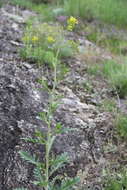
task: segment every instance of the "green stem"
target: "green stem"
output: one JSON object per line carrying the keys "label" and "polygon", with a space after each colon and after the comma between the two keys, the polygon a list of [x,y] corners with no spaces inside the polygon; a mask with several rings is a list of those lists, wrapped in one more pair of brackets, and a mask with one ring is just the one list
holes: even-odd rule
{"label": "green stem", "polygon": [[53,86],[52,95],[54,96],[55,95],[55,91],[57,83],[57,61],[59,53],[59,48],[56,53],[56,56],[55,63],[53,63],[54,73],[54,77]]}
{"label": "green stem", "polygon": [[54,83],[52,93],[53,98],[55,94],[56,84],[57,86],[57,81],[56,70],[56,66],[54,66]]}
{"label": "green stem", "polygon": [[47,185],[46,186],[46,190],[48,190],[49,184],[49,146],[51,134],[50,131],[51,129],[50,122],[49,120],[48,127],[47,139],[46,146],[46,179]]}
{"label": "green stem", "polygon": [[[47,135],[46,150],[46,180],[47,184],[45,190],[49,190],[49,160],[50,154],[49,147],[51,136],[51,120],[50,115],[51,117],[52,113],[51,107],[54,100],[56,86],[57,84],[57,63],[53,63],[54,71],[53,87],[49,102],[50,102],[49,105],[48,113],[47,118],[48,116],[48,130]],[[56,54],[56,60],[55,60],[56,62],[58,57],[59,51],[59,49]]]}

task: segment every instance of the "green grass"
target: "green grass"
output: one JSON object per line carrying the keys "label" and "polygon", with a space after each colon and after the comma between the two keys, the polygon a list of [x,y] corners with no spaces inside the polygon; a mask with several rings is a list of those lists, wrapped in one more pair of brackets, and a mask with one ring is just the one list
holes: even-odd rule
{"label": "green grass", "polygon": [[94,75],[101,75],[103,77],[107,78],[110,84],[115,91],[117,91],[118,94],[120,98],[125,98],[123,97],[127,96],[127,64],[126,59],[124,63],[117,63],[116,61],[112,60],[107,60],[109,61],[104,61],[104,62],[100,64],[96,64],[92,66],[90,65],[89,69],[88,67],[88,72]]}
{"label": "green grass", "polygon": [[111,84],[117,92],[119,94],[120,98],[124,98],[127,94],[127,65],[126,61],[125,63],[119,63],[112,61],[108,61],[103,64],[102,71],[104,75],[108,78]]}
{"label": "green grass", "polygon": [[32,0],[26,0],[28,1],[24,0],[12,0],[11,3],[11,4],[20,6],[20,7],[34,11],[40,14],[41,18],[43,18],[43,20],[48,21],[53,20],[54,18],[54,16],[53,11],[54,7],[52,4],[51,6],[43,3],[37,4],[31,1]]}
{"label": "green grass", "polygon": [[107,99],[103,100],[103,101],[101,105],[101,108],[108,112],[113,112],[113,113],[117,111],[116,102],[114,99]]}
{"label": "green grass", "polygon": [[103,74],[102,71],[102,64],[97,63],[99,64],[95,63],[97,64],[91,65],[92,64],[88,65],[87,71],[90,75],[94,75],[97,76],[98,75],[99,76]]}
{"label": "green grass", "polygon": [[3,3],[3,2],[0,1],[0,9],[2,7]]}
{"label": "green grass", "polygon": [[67,13],[69,15],[77,16],[90,20],[94,18],[98,19],[111,24],[114,24],[120,27],[126,27],[127,23],[127,5],[127,1],[123,0],[65,0],[64,6]]}
{"label": "green grass", "polygon": [[116,35],[108,35],[108,32],[107,34],[100,31],[100,30],[96,25],[96,28],[91,28],[91,30],[88,35],[87,33],[87,38],[88,40],[93,42],[97,44],[96,45],[109,50],[113,53],[119,55],[124,54],[122,55],[126,55],[127,40],[122,39],[122,37],[119,37],[119,36],[115,34]]}
{"label": "green grass", "polygon": [[21,0],[23,1],[17,0],[12,0],[11,3],[11,4],[20,6],[21,7],[31,9],[35,8],[36,5],[31,1],[29,0],[25,1],[27,0]]}
{"label": "green grass", "polygon": [[122,189],[126,190],[127,188],[127,171],[125,170],[122,171],[118,173],[113,174],[109,173],[108,174],[106,182],[106,188],[105,186],[104,190],[124,190]]}
{"label": "green grass", "polygon": [[127,115],[119,114],[116,119],[115,123],[118,134],[125,139],[127,138]]}

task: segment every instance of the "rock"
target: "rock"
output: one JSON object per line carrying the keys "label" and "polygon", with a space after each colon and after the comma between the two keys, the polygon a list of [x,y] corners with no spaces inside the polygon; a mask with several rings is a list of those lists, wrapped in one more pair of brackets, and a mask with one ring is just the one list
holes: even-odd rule
{"label": "rock", "polygon": [[[29,182],[28,177],[31,181],[32,177],[31,172],[33,167],[26,163],[25,166],[23,162],[19,157],[18,150],[24,149],[24,145],[29,152],[29,146],[27,146],[21,141],[20,137],[26,137],[30,135],[34,134],[35,128],[38,127],[42,128],[43,125],[37,117],[39,112],[43,110],[45,104],[48,97],[48,94],[37,89],[40,88],[36,82],[36,76],[38,69],[32,67],[25,62],[25,66],[20,60],[17,53],[17,47],[21,44],[16,40],[20,40],[23,30],[22,24],[18,25],[16,20],[11,17],[11,12],[9,15],[2,11],[0,13],[1,20],[0,21],[0,33],[2,40],[0,51],[0,107],[0,169],[0,189],[8,190],[21,186],[19,185],[25,186],[24,181]],[[31,183],[27,183],[27,187],[33,188]]]}
{"label": "rock", "polygon": [[25,21],[27,21],[27,19],[31,17],[35,17],[36,15],[37,14],[33,12],[28,10],[23,10],[22,12],[22,16]]}
{"label": "rock", "polygon": [[25,23],[25,20],[23,19],[24,18],[18,15],[12,14],[5,12],[4,11],[4,15],[10,18],[11,19],[15,20],[14,21],[18,23],[23,23],[21,24]]}
{"label": "rock", "polygon": [[19,24],[14,23],[13,22],[12,27],[15,31],[18,31],[19,30],[18,25]]}

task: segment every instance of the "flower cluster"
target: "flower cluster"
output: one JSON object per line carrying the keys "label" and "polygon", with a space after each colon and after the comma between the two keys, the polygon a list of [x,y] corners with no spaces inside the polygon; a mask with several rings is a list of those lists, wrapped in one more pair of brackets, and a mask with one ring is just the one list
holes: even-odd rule
{"label": "flower cluster", "polygon": [[52,36],[48,36],[47,39],[48,43],[52,43],[51,44],[55,42],[55,40]]}
{"label": "flower cluster", "polygon": [[67,21],[68,26],[67,24],[67,30],[72,31],[73,31],[74,27],[75,29],[76,24],[78,24],[78,21],[75,17],[71,16]]}
{"label": "flower cluster", "polygon": [[40,39],[36,36],[33,36],[32,39],[33,42],[36,42]]}

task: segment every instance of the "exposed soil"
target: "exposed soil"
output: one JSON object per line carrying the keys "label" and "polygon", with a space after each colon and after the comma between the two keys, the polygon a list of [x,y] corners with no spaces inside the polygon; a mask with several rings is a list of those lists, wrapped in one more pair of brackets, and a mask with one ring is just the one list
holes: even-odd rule
{"label": "exposed soil", "polygon": [[[50,77],[45,73],[46,67],[38,68],[36,64],[31,64],[22,60],[19,56],[18,52],[19,48],[23,46],[21,39],[25,26],[25,22],[28,17],[35,14],[27,10],[23,10],[6,4],[3,8],[0,9],[0,106],[0,183],[0,190],[11,190],[17,187],[26,187],[31,190],[38,189],[32,185],[33,175],[32,175],[34,167],[21,159],[18,154],[18,150],[27,150],[33,154],[35,152],[43,158],[44,152],[43,147],[39,147],[33,146],[33,144],[26,143],[20,138],[33,136],[35,129],[46,130],[46,126],[38,119],[38,113],[44,109],[47,104],[48,98],[48,93],[38,89],[42,87],[37,83],[37,79],[41,76]],[[81,185],[84,189],[87,185],[92,190],[102,190],[102,173],[105,168],[111,168],[114,170],[125,164],[126,150],[124,150],[127,145],[122,143],[118,148],[118,142],[113,124],[113,113],[107,112],[98,108],[98,107],[105,98],[112,98],[112,91],[105,80],[103,80],[98,77],[92,77],[87,72],[87,56],[83,58],[79,56],[75,58],[66,60],[63,61],[69,66],[70,71],[61,83],[57,91],[64,96],[54,118],[54,122],[59,121],[66,127],[77,128],[78,131],[59,136],[54,145],[54,153],[57,154],[64,152],[68,152],[71,162],[65,169],[68,176],[73,177],[77,175],[81,177]],[[121,104],[126,113],[126,107],[122,99]],[[88,47],[86,41],[82,41],[82,46]],[[110,58],[111,55],[108,55],[104,53],[102,57]]]}

